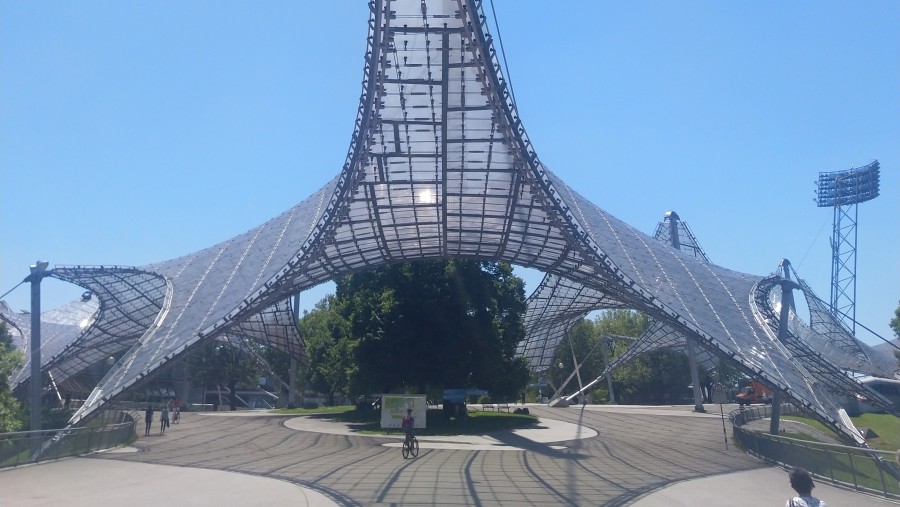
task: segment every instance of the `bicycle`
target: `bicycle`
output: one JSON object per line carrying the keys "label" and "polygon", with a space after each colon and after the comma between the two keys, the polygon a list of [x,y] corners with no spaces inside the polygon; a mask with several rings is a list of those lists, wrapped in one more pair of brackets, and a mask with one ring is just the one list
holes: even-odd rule
{"label": "bicycle", "polygon": [[405,459],[412,455],[413,459],[417,457],[419,452],[419,445],[417,440],[415,436],[408,436],[404,441],[402,448],[402,454]]}

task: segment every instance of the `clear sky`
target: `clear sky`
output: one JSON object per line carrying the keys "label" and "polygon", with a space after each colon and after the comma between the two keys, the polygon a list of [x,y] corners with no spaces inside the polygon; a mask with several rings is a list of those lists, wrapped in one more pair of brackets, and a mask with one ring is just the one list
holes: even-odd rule
{"label": "clear sky", "polygon": [[[524,123],[542,161],[592,202],[651,235],[666,210],[675,210],[688,223],[713,262],[740,271],[766,276],[786,257],[824,300],[829,298],[832,210],[814,206],[817,174],[881,161],[881,196],[859,206],[857,320],[890,338],[889,322],[900,298],[900,1],[635,2],[494,0],[514,91]],[[144,265],[199,250],[250,229],[299,202],[339,173],[346,155],[360,94],[368,17],[367,2],[108,1],[48,2],[0,0],[0,295],[21,281],[37,258],[61,265]],[[45,311],[76,298],[83,290],[49,278],[43,285]],[[27,283],[4,298],[15,309],[30,308]],[[331,289],[327,284],[303,294],[304,307],[310,307]],[[540,273],[523,272],[529,293],[540,280]]]}

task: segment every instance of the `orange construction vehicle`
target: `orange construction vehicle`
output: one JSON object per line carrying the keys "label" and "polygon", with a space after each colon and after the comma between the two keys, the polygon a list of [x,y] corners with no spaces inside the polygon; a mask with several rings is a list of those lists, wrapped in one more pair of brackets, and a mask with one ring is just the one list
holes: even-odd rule
{"label": "orange construction vehicle", "polygon": [[772,401],[772,390],[771,390],[756,380],[751,380],[749,384],[746,386],[735,396],[736,400],[739,405],[749,405],[753,403],[759,403],[770,404]]}

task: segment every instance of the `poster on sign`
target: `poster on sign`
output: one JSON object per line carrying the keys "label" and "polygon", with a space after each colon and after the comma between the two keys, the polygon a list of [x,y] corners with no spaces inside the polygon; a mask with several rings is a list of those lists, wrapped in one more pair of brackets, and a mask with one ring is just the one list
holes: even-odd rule
{"label": "poster on sign", "polygon": [[415,420],[414,425],[415,428],[426,428],[426,418],[427,404],[425,395],[407,395],[383,394],[381,406],[381,419],[380,423],[382,429],[402,427],[402,419],[406,415],[407,409],[412,409],[412,414]]}

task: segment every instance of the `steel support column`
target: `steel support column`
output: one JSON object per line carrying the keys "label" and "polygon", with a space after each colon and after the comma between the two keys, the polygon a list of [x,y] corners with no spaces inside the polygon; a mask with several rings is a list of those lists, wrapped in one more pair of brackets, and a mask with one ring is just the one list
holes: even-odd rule
{"label": "steel support column", "polygon": [[[693,392],[695,407],[694,412],[705,412],[697,367],[695,344],[690,338],[686,338],[686,352],[688,359],[693,388]],[[665,216],[669,219],[669,234],[671,245],[675,250],[681,250],[681,244],[678,225],[680,218],[674,211],[668,211]]]}
{"label": "steel support column", "polygon": [[[784,344],[787,340],[790,311],[794,310],[793,288],[800,288],[796,283],[790,280],[789,262],[785,259],[782,263],[783,267],[784,278],[780,283],[782,295],[781,296],[781,304],[779,316],[778,339],[780,343]],[[770,434],[775,435],[779,434],[782,393],[781,389],[776,386],[772,386],[773,393],[772,406],[770,420]]]}
{"label": "steel support column", "polygon": [[[40,285],[43,278],[50,274],[46,269],[50,263],[44,261],[36,261],[35,265],[30,265],[30,275],[23,280],[31,283],[31,322],[30,345],[30,368],[31,372],[30,383],[30,431],[37,432],[41,430],[42,369],[41,360],[41,289]],[[41,443],[40,434],[36,433],[32,441],[32,452],[37,453],[40,449]]]}
{"label": "steel support column", "polygon": [[[297,373],[297,361],[294,353],[290,354],[288,387],[288,407],[296,407],[296,396],[295,389]],[[299,311],[300,297],[297,293],[293,298],[293,317],[296,321],[294,323],[297,328],[298,337],[300,332],[299,325]]]}

